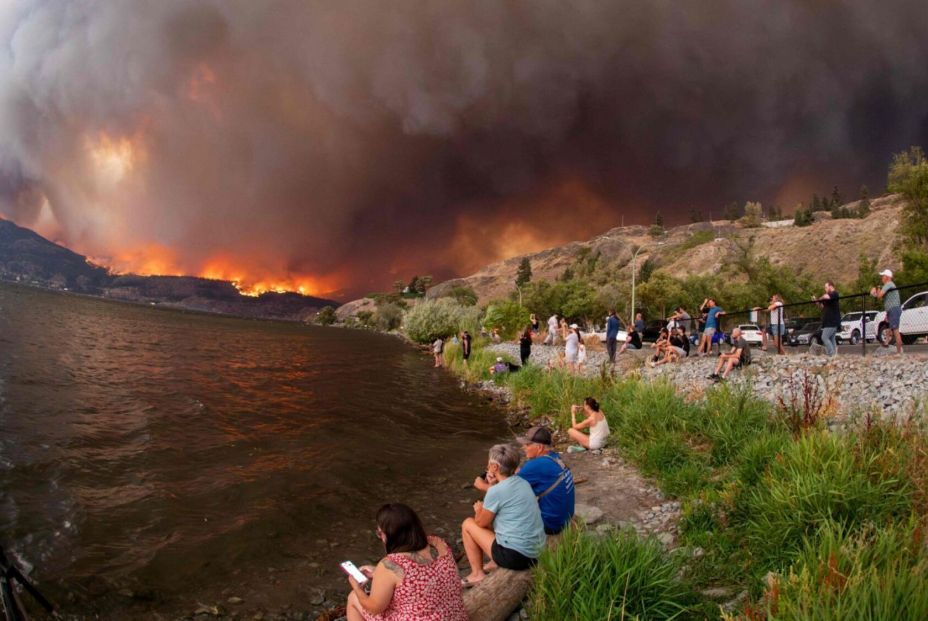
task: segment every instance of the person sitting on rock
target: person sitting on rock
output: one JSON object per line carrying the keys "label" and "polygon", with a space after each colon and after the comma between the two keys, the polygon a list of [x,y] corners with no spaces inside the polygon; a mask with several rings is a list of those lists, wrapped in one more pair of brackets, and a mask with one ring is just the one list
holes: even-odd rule
{"label": "person sitting on rock", "polygon": [[[522,445],[527,459],[516,473],[530,483],[538,501],[546,535],[558,535],[570,522],[574,515],[575,499],[574,481],[571,471],[552,448],[552,434],[546,427],[534,426],[516,440]],[[498,482],[494,474],[488,472],[474,480],[474,488],[484,492]],[[493,564],[489,562],[484,569],[491,569]]]}
{"label": "person sitting on rock", "polygon": [[737,327],[733,329],[731,337],[732,343],[732,348],[728,353],[720,354],[719,359],[714,372],[708,378],[716,381],[725,380],[733,368],[742,368],[751,364],[751,352],[750,347],[742,336],[740,328]]}
{"label": "person sitting on rock", "polygon": [[620,354],[624,353],[626,349],[641,350],[642,348],[642,344],[641,335],[637,328],[632,328],[628,333],[625,342],[617,353]]}
{"label": "person sitting on rock", "polygon": [[346,617],[348,621],[400,621],[410,619],[439,619],[453,621],[466,621],[468,617],[463,601],[461,584],[453,553],[448,545],[438,537],[428,537],[419,518],[411,508],[403,504],[395,503],[382,506],[377,514],[377,535],[383,543],[387,555],[375,567],[363,566],[359,570],[370,578],[370,593],[366,593],[353,577],[348,578],[352,591],[347,600]]}
{"label": "person sitting on rock", "polygon": [[688,356],[689,350],[689,341],[686,336],[684,327],[680,326],[673,330],[669,338],[669,347],[664,348],[664,355],[656,364],[658,365],[681,361],[684,358]]}
{"label": "person sitting on rock", "polygon": [[535,565],[546,541],[544,525],[536,496],[529,482],[515,474],[522,456],[521,448],[510,444],[499,444],[490,448],[487,469],[487,477],[494,477],[498,482],[487,489],[484,501],[477,501],[474,505],[474,517],[466,518],[462,524],[462,538],[470,573],[461,581],[465,587],[473,586],[485,578],[488,567],[484,567],[484,555],[488,556],[498,567],[519,571],[528,569]]}
{"label": "person sitting on rock", "polygon": [[[597,450],[604,447],[610,432],[607,420],[598,403],[593,397],[586,397],[582,406],[571,405],[571,427],[568,431],[568,435],[584,449]],[[586,417],[577,423],[577,413],[582,410]],[[589,428],[589,435],[585,434],[582,430]]]}

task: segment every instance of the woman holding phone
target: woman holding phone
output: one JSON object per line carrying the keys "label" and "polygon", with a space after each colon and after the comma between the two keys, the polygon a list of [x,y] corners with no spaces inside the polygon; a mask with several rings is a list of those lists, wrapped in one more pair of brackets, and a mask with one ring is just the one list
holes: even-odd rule
{"label": "woman holding phone", "polygon": [[366,593],[353,577],[348,578],[352,591],[347,600],[347,621],[396,621],[414,619],[425,621],[466,621],[468,617],[464,607],[461,584],[452,552],[446,543],[437,537],[427,537],[420,520],[414,511],[404,504],[393,503],[382,506],[377,514],[377,535],[383,543],[387,554],[375,567],[363,566],[359,570],[371,579],[370,594]]}

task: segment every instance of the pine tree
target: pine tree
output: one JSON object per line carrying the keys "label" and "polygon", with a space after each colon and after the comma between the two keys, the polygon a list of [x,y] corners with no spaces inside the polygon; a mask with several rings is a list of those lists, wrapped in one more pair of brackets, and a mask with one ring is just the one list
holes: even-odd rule
{"label": "pine tree", "polygon": [[843,201],[837,186],[834,186],[831,198],[832,209],[836,209],[842,205]]}
{"label": "pine tree", "polygon": [[524,257],[521,261],[518,267],[515,283],[517,287],[521,287],[529,283],[532,277],[532,270],[530,261],[528,257]]}
{"label": "pine tree", "polygon": [[857,217],[862,219],[867,217],[871,210],[871,202],[869,198],[869,191],[866,185],[860,187],[860,202],[857,211]]}

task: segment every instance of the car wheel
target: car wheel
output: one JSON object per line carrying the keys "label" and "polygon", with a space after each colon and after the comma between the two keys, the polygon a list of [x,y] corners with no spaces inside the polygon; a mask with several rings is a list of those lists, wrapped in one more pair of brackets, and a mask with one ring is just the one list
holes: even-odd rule
{"label": "car wheel", "polygon": [[859,344],[860,340],[860,334],[859,330],[854,330],[851,335],[850,339],[850,343],[853,345]]}

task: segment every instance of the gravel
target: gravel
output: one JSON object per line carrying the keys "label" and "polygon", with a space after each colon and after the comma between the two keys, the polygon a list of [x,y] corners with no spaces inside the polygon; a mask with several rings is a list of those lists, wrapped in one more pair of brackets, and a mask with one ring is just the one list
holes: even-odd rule
{"label": "gravel", "polygon": [[[836,425],[851,416],[869,412],[878,414],[885,419],[902,421],[919,408],[924,409],[928,390],[928,355],[907,353],[901,357],[881,348],[866,356],[849,355],[830,358],[823,355],[805,354],[778,356],[755,349],[753,353],[754,363],[745,369],[732,371],[727,381],[734,386],[750,385],[757,395],[775,404],[781,399],[801,398],[803,384],[810,383],[822,396],[832,398],[833,402],[828,409]],[[699,395],[714,382],[706,378],[714,370],[718,357],[689,358],[679,363],[649,367],[646,362],[651,350],[626,352],[617,358],[615,373],[621,376],[637,375],[646,381],[670,381],[682,394]],[[543,366],[556,357],[563,347],[534,345],[529,363]],[[605,352],[589,350],[587,363],[581,373],[588,376],[599,375],[607,360]],[[487,348],[515,361],[519,360],[518,345],[510,343],[493,344]]]}

